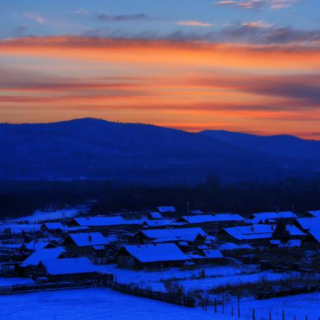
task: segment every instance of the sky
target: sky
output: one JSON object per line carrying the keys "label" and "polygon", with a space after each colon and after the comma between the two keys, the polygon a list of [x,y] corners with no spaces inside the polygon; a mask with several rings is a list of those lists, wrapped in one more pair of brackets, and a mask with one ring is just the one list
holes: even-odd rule
{"label": "sky", "polygon": [[0,19],[0,122],[20,123],[51,122],[87,117],[101,118],[112,121],[147,123],[196,132],[207,129],[238,131],[264,135],[275,134],[291,134],[309,139],[320,139],[320,21],[319,0],[89,0],[48,1],[40,0],[13,0],[1,2]]}

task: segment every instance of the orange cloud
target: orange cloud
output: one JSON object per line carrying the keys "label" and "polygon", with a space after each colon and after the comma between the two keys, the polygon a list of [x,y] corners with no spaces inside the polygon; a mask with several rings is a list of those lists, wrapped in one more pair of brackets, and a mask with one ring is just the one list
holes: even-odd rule
{"label": "orange cloud", "polygon": [[320,50],[316,47],[296,47],[288,45],[243,45],[189,41],[107,39],[78,37],[46,37],[42,38],[31,38],[9,39],[0,41],[0,61],[6,61],[6,67],[0,70],[0,106],[1,120],[17,122],[17,112],[22,120],[24,111],[26,122],[32,117],[46,121],[59,120],[65,117],[96,116],[112,120],[144,122],[173,126],[191,131],[210,127],[220,128],[244,128],[248,131],[269,132],[271,127],[283,132],[293,130],[317,132],[320,111],[320,80],[317,74],[320,69]]}

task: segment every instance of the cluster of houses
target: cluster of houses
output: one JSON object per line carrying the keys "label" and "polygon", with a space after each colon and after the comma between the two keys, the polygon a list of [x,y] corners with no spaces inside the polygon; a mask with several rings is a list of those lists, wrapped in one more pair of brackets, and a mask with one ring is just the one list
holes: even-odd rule
{"label": "cluster of houses", "polygon": [[139,219],[134,220],[124,219],[122,215],[110,216],[95,216],[79,217],[35,224],[23,224],[3,223],[0,227],[0,254],[1,276],[10,277],[20,276],[49,281],[55,281],[74,280],[91,278],[99,273],[99,264],[115,263],[121,268],[149,268],[186,267],[216,263],[223,263],[226,259],[225,252],[229,250],[250,250],[256,247],[313,247],[320,246],[320,211],[310,211],[299,217],[294,212],[274,212],[256,213],[246,218],[236,214],[204,214],[198,210],[192,211],[186,216],[178,216],[174,207],[160,207],[156,210],[146,213]]}

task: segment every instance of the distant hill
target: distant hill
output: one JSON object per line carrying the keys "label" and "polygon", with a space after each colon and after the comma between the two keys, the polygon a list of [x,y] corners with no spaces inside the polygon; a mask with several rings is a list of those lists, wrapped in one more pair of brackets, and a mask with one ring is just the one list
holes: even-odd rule
{"label": "distant hill", "polygon": [[251,137],[248,137],[248,145],[237,143],[231,139],[224,141],[221,136],[212,138],[211,134],[205,133],[197,134],[149,125],[115,123],[97,119],[88,118],[69,121],[45,124],[0,124],[0,179],[33,180],[106,179],[124,182],[131,181],[159,184],[183,182],[190,183],[198,182],[210,175],[216,175],[227,181],[255,179],[273,179],[293,175],[313,175],[315,170],[320,166],[320,161],[308,161],[301,161],[301,155],[292,158],[284,157],[275,157],[261,152],[252,146]]}
{"label": "distant hill", "polygon": [[302,159],[320,159],[320,141],[306,140],[301,139],[294,136],[286,135],[260,136],[249,134],[226,131],[207,130],[198,133],[215,139],[215,141],[220,141],[239,147],[274,155]]}

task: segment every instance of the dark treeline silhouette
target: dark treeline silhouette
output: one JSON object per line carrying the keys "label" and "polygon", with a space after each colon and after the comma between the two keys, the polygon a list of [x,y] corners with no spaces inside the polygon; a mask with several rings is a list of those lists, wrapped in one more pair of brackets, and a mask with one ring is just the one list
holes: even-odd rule
{"label": "dark treeline silhouette", "polygon": [[102,181],[0,181],[0,218],[21,217],[30,215],[36,210],[44,210],[57,209],[70,206],[71,207],[84,204],[93,199],[96,199],[102,196],[101,192],[105,189],[105,187],[108,182]]}
{"label": "dark treeline silhouette", "polygon": [[93,206],[91,210],[95,214],[120,210],[141,210],[153,208],[160,206],[175,206],[178,210],[180,214],[186,214],[188,201],[190,204],[190,210],[197,209],[207,212],[232,212],[247,215],[254,212],[294,210],[295,212],[302,213],[307,210],[320,209],[320,179],[314,179],[290,178],[277,182],[264,182],[258,181],[242,182],[231,184],[223,184],[217,177],[209,176],[204,183],[195,186],[183,185],[159,186],[135,186],[115,187],[110,185],[104,190],[103,195]]}
{"label": "dark treeline silhouette", "polygon": [[202,183],[192,186],[183,184],[160,186],[139,185],[135,184],[128,185],[105,181],[6,181],[0,182],[0,218],[17,217],[30,215],[36,210],[57,209],[63,207],[90,204],[92,214],[98,214],[125,211],[136,211],[154,208],[158,206],[175,206],[181,214],[186,214],[187,202],[190,202],[190,209],[198,209],[208,212],[232,212],[247,215],[254,212],[292,210],[298,213],[302,213],[308,210],[320,209],[320,179],[289,178],[276,182],[265,182],[257,181],[241,182],[230,184],[224,184],[216,177],[210,176]]}

